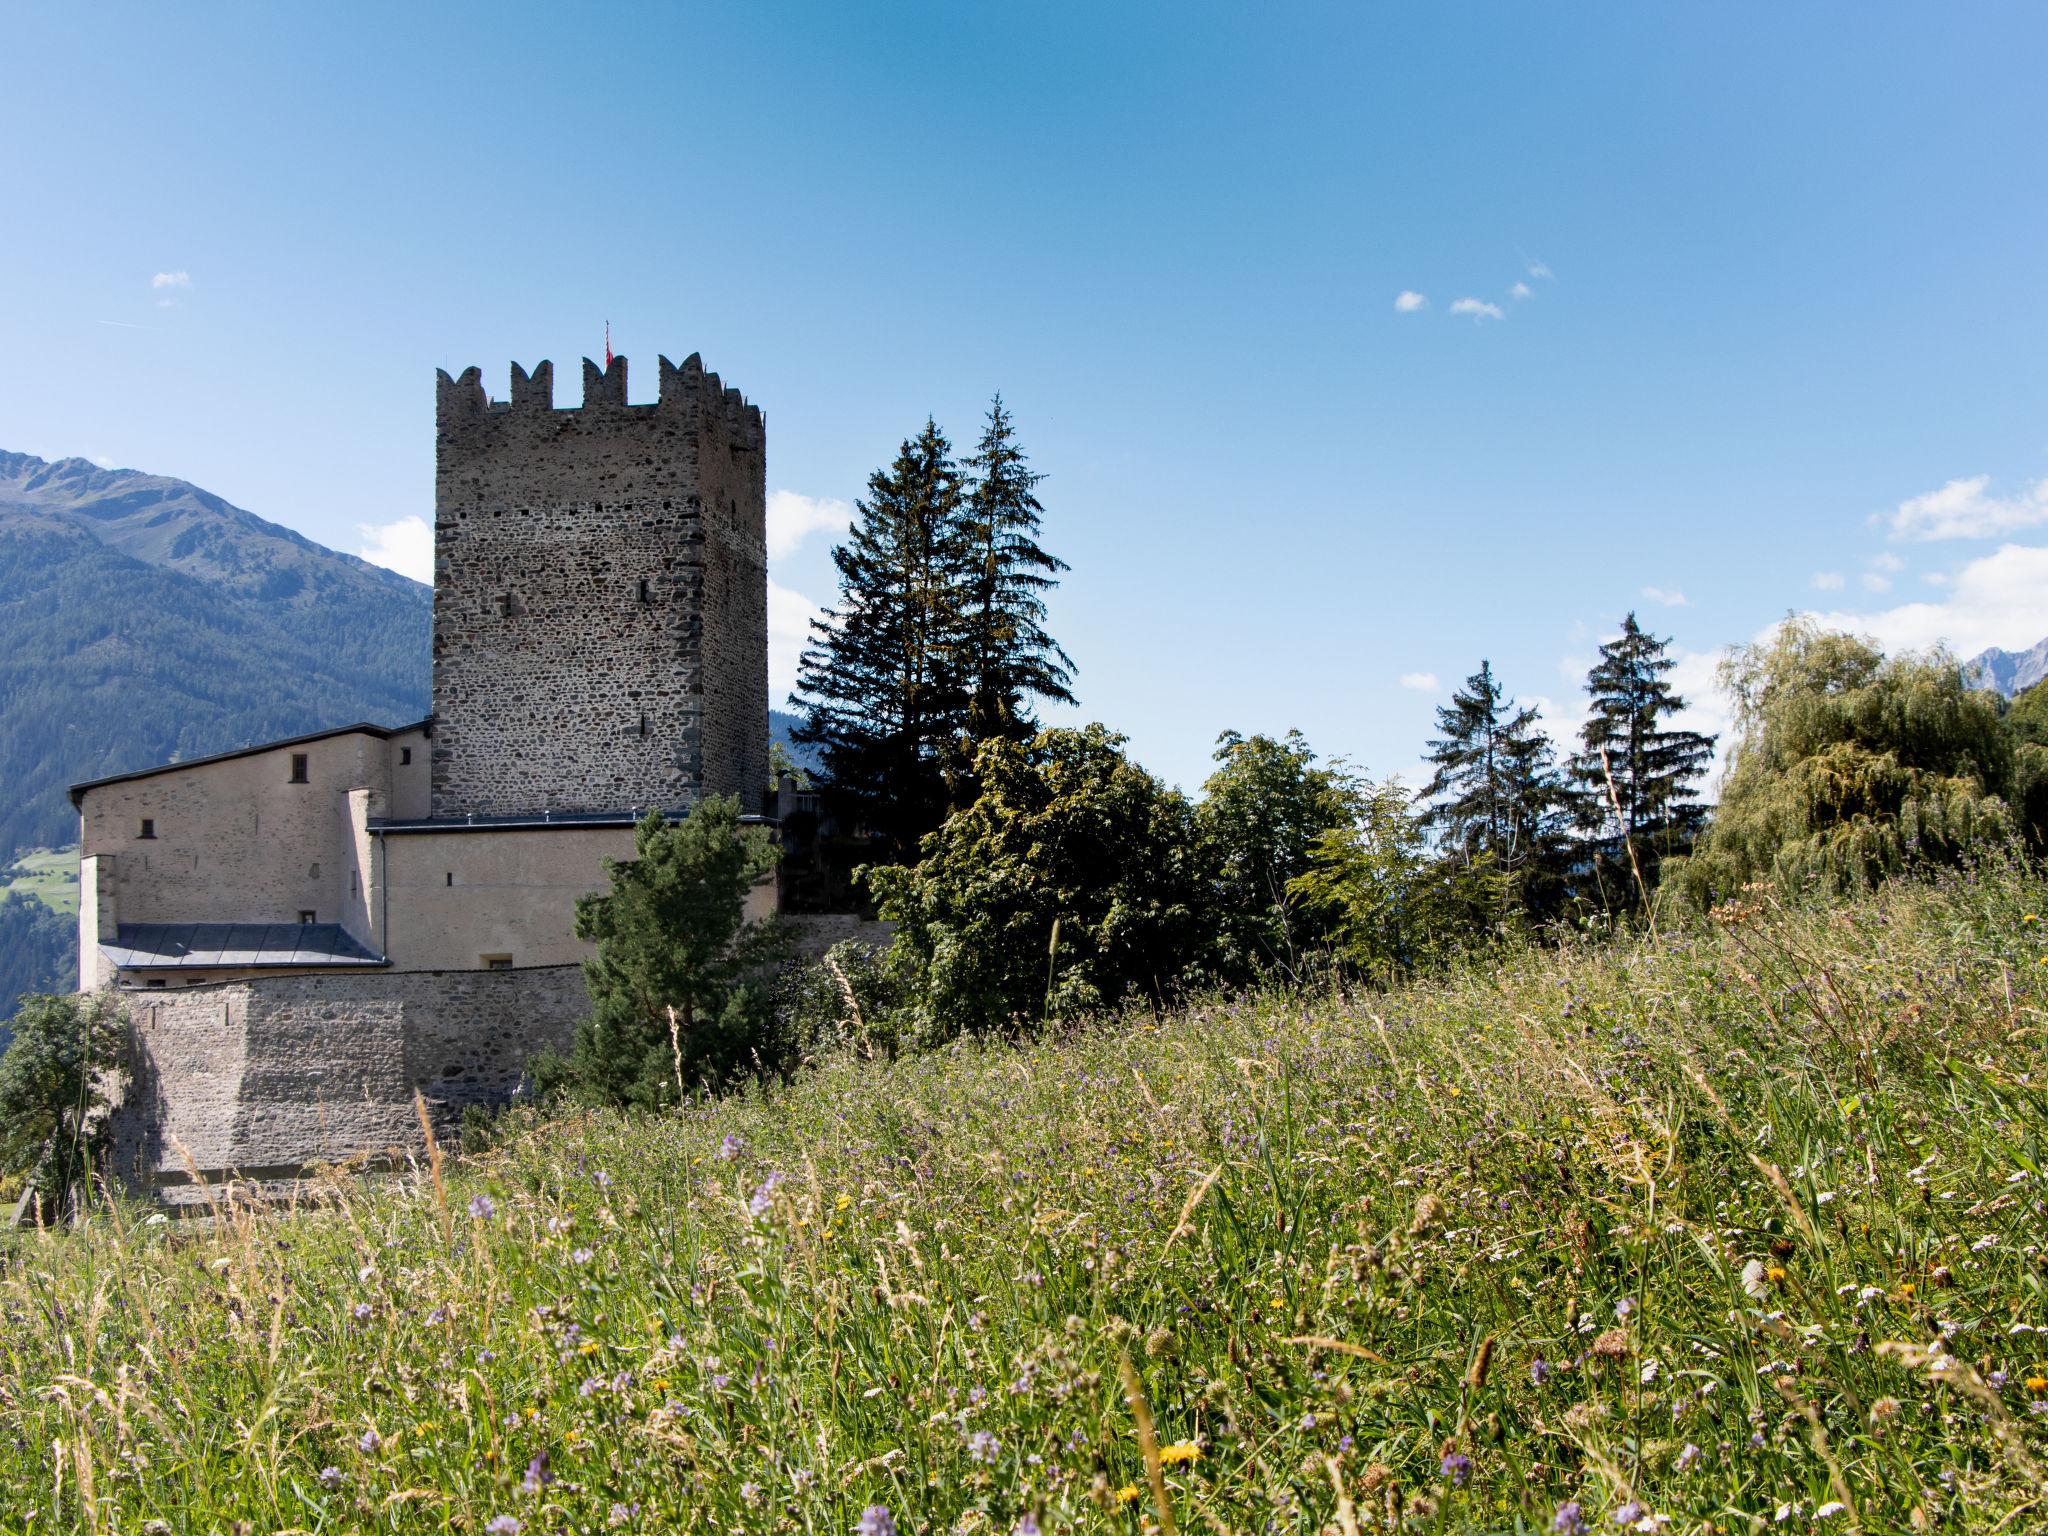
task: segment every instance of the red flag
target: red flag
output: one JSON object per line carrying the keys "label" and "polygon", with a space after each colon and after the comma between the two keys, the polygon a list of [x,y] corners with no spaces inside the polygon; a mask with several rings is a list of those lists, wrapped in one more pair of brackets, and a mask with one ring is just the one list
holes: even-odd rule
{"label": "red flag", "polygon": [[605,321],[605,367],[608,372],[612,364],[614,355],[612,349],[609,333],[609,320]]}

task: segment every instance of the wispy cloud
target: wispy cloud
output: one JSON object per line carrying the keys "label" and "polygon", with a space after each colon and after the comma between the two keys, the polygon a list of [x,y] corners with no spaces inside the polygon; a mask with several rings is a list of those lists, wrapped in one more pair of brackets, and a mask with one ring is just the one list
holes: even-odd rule
{"label": "wispy cloud", "polygon": [[191,279],[189,272],[181,271],[159,271],[153,275],[150,281],[151,288],[156,290],[167,289],[182,289],[191,287]]}
{"label": "wispy cloud", "polygon": [[141,329],[147,329],[156,330],[158,327],[133,322],[125,322],[103,319],[98,319],[95,323],[105,326],[120,328]]}
{"label": "wispy cloud", "polygon": [[812,620],[820,616],[821,610],[806,596],[769,578],[767,585],[768,609],[767,614],[770,706],[780,710],[795,686],[802,652],[810,637]]}
{"label": "wispy cloud", "polygon": [[1868,563],[1871,568],[1890,573],[1896,573],[1905,569],[1905,561],[1897,554],[1886,551],[1875,555]]}
{"label": "wispy cloud", "polygon": [[1450,314],[1473,317],[1476,322],[1487,319],[1504,320],[1504,311],[1499,305],[1472,297],[1464,297],[1456,300],[1450,307]]}
{"label": "wispy cloud", "polygon": [[1830,571],[1816,572],[1811,579],[1811,586],[1818,590],[1831,591],[1841,590],[1844,586],[1845,579],[1842,573]]}
{"label": "wispy cloud", "polygon": [[1510,290],[1511,296],[1517,300],[1526,300],[1532,296],[1533,291],[1526,282],[1517,281]]}
{"label": "wispy cloud", "polygon": [[1424,671],[1404,673],[1397,680],[1402,688],[1420,692],[1433,693],[1437,692],[1440,686],[1438,677],[1433,673]]}
{"label": "wispy cloud", "polygon": [[1890,577],[1874,571],[1866,571],[1859,577],[1860,583],[1865,590],[1874,593],[1882,593],[1888,591],[1892,585]]}
{"label": "wispy cloud", "polygon": [[1554,278],[1554,273],[1548,265],[1540,260],[1528,262],[1526,271],[1529,277],[1542,280],[1549,280]]}
{"label": "wispy cloud", "polygon": [[1892,538],[1925,541],[1958,538],[1990,538],[2048,521],[2048,478],[2043,478],[2009,498],[1988,494],[1991,476],[1981,475],[1947,481],[1941,488],[1902,501],[1887,519]]}
{"label": "wispy cloud", "polygon": [[1667,608],[1685,607],[1690,606],[1689,600],[1683,592],[1675,589],[1665,589],[1654,586],[1646,586],[1641,589],[1642,596]]}
{"label": "wispy cloud", "polygon": [[851,525],[853,506],[846,501],[829,498],[815,498],[786,490],[778,490],[769,494],[766,511],[766,537],[767,553],[771,559],[781,559],[793,554],[811,535],[823,531],[838,535]]}
{"label": "wispy cloud", "polygon": [[363,559],[423,583],[432,584],[434,557],[433,528],[423,517],[415,514],[386,523],[358,525],[358,555]]}
{"label": "wispy cloud", "polygon": [[1394,300],[1393,306],[1398,313],[1415,313],[1428,307],[1428,298],[1423,294],[1413,290],[1403,290]]}

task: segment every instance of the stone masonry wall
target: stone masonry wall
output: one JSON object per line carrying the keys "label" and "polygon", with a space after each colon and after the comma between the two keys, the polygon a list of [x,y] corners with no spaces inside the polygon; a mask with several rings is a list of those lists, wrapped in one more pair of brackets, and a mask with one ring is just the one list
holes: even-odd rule
{"label": "stone masonry wall", "polygon": [[432,805],[435,816],[686,807],[703,791],[750,791],[744,810],[756,810],[766,775],[765,449],[761,415],[692,356],[679,368],[661,359],[658,404],[628,405],[624,357],[602,370],[585,360],[583,408],[554,410],[552,364],[512,370],[510,402],[490,403],[474,367],[455,380],[441,373],[438,391],[433,687]]}
{"label": "stone masonry wall", "polygon": [[589,1005],[580,966],[496,971],[282,975],[159,992],[128,992],[132,1077],[112,1124],[114,1173],[139,1189],[187,1177],[180,1144],[210,1181],[234,1169],[250,1177],[276,1176],[318,1162],[421,1144],[412,1094],[417,1087],[437,1119],[450,1124],[467,1104],[503,1104],[520,1084],[526,1057],[543,1046],[566,1050]]}

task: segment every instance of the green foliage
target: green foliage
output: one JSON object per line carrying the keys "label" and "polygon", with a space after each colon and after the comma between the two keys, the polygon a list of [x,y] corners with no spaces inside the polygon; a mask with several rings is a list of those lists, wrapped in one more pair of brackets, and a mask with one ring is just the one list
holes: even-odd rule
{"label": "green foliage", "polygon": [[82,996],[35,995],[24,998],[12,1021],[13,1039],[0,1059],[0,1174],[25,1175],[41,1194],[44,1212],[53,1214],[62,1209],[69,1193],[88,1179],[100,1141],[109,1093],[121,1081],[126,1024],[124,1012],[112,992]]}
{"label": "green foliage", "polygon": [[1331,926],[1321,911],[1305,903],[1294,882],[1309,871],[1318,839],[1353,818],[1354,783],[1341,766],[1321,766],[1300,731],[1290,731],[1284,739],[1224,732],[1213,755],[1220,766],[1209,776],[1195,812],[1197,829],[1217,881],[1220,960],[1226,974],[1241,979],[1276,969],[1297,977],[1313,964],[1313,952],[1327,941]]}
{"label": "green foliage", "polygon": [[2038,683],[2013,700],[2005,721],[2014,742],[2014,765],[2011,801],[2024,828],[2028,844],[2037,854],[2048,853],[2048,683]]}
{"label": "green foliage", "polygon": [[651,811],[636,827],[634,860],[606,862],[612,888],[578,899],[575,932],[596,946],[585,967],[592,1012],[579,1026],[570,1058],[536,1062],[535,1081],[544,1093],[564,1087],[589,1100],[647,1106],[672,1105],[700,1087],[716,1087],[752,1067],[778,1065],[767,1032],[772,1015],[772,991],[763,973],[780,954],[781,935],[770,925],[747,925],[742,907],[750,887],[774,867],[776,851],[760,827],[741,827],[738,798],[709,795],[677,822]]}
{"label": "green foliage", "polygon": [[1360,781],[1349,789],[1350,816],[1315,839],[1309,868],[1290,883],[1290,894],[1326,920],[1337,954],[1361,975],[1390,982],[1424,967],[1441,963],[1485,933],[1499,912],[1507,883],[1485,851],[1471,858],[1436,856],[1406,788],[1395,778],[1381,784]]}
{"label": "green foliage", "polygon": [[1592,1530],[2008,1535],[2039,1530],[2048,1416],[2036,1412],[2048,1315],[2040,1011],[2048,1005],[2048,888],[2009,867],[1976,878],[1898,883],[1839,907],[1797,906],[1627,944],[1502,949],[1433,981],[1388,993],[1211,999],[1167,1019],[871,1062],[836,1060],[794,1082],[663,1115],[604,1112],[524,1129],[446,1171],[450,1239],[430,1175],[333,1180],[289,1215],[169,1228],[117,1211],[60,1235],[15,1237],[0,1282],[9,1335],[0,1360],[0,1504],[31,1529],[480,1533],[505,1516],[527,1533],[637,1531],[850,1533],[871,1504],[907,1533],[1124,1533],[1161,1524],[1119,1364],[1128,1355],[1164,1449],[1163,1492],[1181,1532],[1550,1533],[1568,1500]]}
{"label": "green foliage", "polygon": [[903,1044],[899,1028],[905,1016],[905,974],[888,963],[888,948],[847,939],[833,946],[820,962],[795,966],[785,975],[778,1000],[778,1032],[798,1058],[808,1064],[841,1053],[871,1060],[878,1054],[894,1055]]}
{"label": "green foliage", "polygon": [[980,795],[924,840],[922,861],[914,867],[869,870],[883,916],[899,923],[895,959],[912,977],[909,1027],[922,1040],[939,1040],[963,1033],[1017,1029],[1048,1017],[1069,1017],[1113,1007],[1134,995],[1158,1003],[1212,967],[1214,920],[1193,810],[1186,799],[1124,756],[1122,737],[1093,724],[1083,730],[1047,729],[1026,743],[997,738],[982,745],[973,767]]}
{"label": "green foliage", "polygon": [[2015,744],[1993,695],[1966,687],[1955,659],[1942,652],[1886,658],[1869,642],[1790,618],[1770,638],[1735,653],[1724,666],[1724,680],[1735,700],[1737,736],[1718,814],[1696,855],[1677,876],[1683,895],[1697,903],[1727,898],[1747,882],[1769,879],[1789,888],[1851,889],[1924,865],[1954,863],[2002,846],[2016,831],[2011,798],[2020,785]]}
{"label": "green foliage", "polygon": [[1627,908],[1639,900],[1637,881],[1654,888],[1663,860],[1686,854],[1707,818],[1695,787],[1710,765],[1715,738],[1688,731],[1666,729],[1664,722],[1687,706],[1666,681],[1673,664],[1664,642],[1642,630],[1631,611],[1617,639],[1604,643],[1586,682],[1591,709],[1582,731],[1582,751],[1569,761],[1580,825],[1592,836],[1581,852],[1589,861],[1602,906]]}
{"label": "green foliage", "polygon": [[1492,674],[1489,661],[1438,712],[1439,738],[1431,742],[1427,758],[1435,770],[1421,794],[1429,803],[1421,824],[1436,836],[1438,849],[1473,872],[1484,871],[1501,898],[1495,922],[1551,915],[1559,904],[1566,853],[1562,811],[1565,796],[1554,765],[1554,753],[1534,708],[1517,709]]}
{"label": "green foliage", "polygon": [[4,1022],[12,1017],[22,994],[54,992],[67,987],[76,969],[77,925],[36,900],[12,890],[0,899],[0,1046],[5,1044]]}

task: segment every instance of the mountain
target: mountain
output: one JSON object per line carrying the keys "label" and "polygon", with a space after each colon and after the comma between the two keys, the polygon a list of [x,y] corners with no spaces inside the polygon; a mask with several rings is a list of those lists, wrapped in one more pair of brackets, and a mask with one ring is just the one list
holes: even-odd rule
{"label": "mountain", "polygon": [[2015,653],[1996,648],[1987,649],[1964,665],[1964,678],[1971,686],[1994,690],[2009,699],[2048,678],[2048,637],[2026,651]]}
{"label": "mountain", "polygon": [[428,713],[432,594],[427,586],[327,548],[179,479],[0,451],[0,864],[18,849],[71,844],[77,824],[64,792],[68,783],[361,720],[400,724]]}

